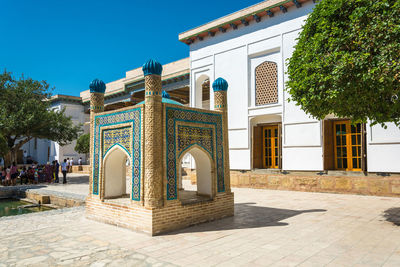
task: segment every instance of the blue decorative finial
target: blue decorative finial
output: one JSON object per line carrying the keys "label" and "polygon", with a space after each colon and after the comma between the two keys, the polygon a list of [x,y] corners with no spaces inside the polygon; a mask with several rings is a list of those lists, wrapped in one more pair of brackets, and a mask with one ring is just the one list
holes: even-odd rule
{"label": "blue decorative finial", "polygon": [[143,65],[142,69],[144,73],[144,76],[155,74],[156,75],[161,75],[162,71],[162,65],[158,62],[152,59],[150,59]]}
{"label": "blue decorative finial", "polygon": [[212,85],[214,92],[219,91],[227,91],[228,87],[228,83],[225,79],[221,78],[217,78],[213,83]]}
{"label": "blue decorative finial", "polygon": [[101,80],[97,79],[94,79],[90,84],[89,86],[91,94],[92,93],[105,93],[106,87],[105,83]]}
{"label": "blue decorative finial", "polygon": [[165,98],[170,99],[170,95],[164,90],[162,92],[162,98]]}

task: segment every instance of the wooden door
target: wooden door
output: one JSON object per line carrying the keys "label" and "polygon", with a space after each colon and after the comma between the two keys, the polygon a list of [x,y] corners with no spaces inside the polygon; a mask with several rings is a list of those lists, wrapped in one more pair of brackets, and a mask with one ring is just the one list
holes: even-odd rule
{"label": "wooden door", "polygon": [[263,127],[263,167],[266,168],[278,168],[279,166],[280,155],[279,152],[279,143],[280,141],[278,127],[277,125],[273,125],[275,126],[271,126]]}

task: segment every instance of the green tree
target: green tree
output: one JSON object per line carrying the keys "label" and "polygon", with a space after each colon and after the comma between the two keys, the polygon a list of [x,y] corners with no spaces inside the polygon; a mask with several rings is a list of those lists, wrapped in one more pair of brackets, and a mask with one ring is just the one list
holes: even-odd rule
{"label": "green tree", "polygon": [[51,91],[47,82],[43,81],[37,81],[30,78],[21,78],[17,80],[12,77],[11,73],[5,72],[0,75],[0,133],[6,141],[8,150],[4,156],[6,162],[16,161],[16,153],[22,146],[33,138],[48,139],[57,142],[61,145],[65,145],[76,139],[81,129],[81,125],[74,125],[71,119],[64,114],[64,110],[55,110],[51,109],[49,99]]}
{"label": "green tree", "polygon": [[392,0],[366,1],[361,0],[321,0],[307,19],[300,34],[293,55],[288,61],[288,71],[289,79],[287,87],[291,97],[305,112],[319,119],[323,119],[327,114],[334,114],[339,117],[351,119],[355,122],[366,122],[369,118],[373,124],[389,122],[393,122],[400,127],[400,8],[400,0]]}
{"label": "green tree", "polygon": [[77,140],[75,148],[75,151],[81,154],[88,154],[90,150],[90,134],[88,133],[89,134],[84,134],[80,136]]}

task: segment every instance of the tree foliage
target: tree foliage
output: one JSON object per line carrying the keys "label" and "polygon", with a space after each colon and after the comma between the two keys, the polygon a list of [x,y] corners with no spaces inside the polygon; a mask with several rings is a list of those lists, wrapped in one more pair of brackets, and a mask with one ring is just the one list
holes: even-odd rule
{"label": "tree foliage", "polygon": [[77,140],[75,148],[75,151],[81,154],[88,154],[90,150],[90,134],[88,133],[89,134],[84,134],[80,136]]}
{"label": "tree foliage", "polygon": [[11,73],[5,72],[0,75],[0,133],[6,141],[8,149],[8,155],[11,161],[11,156],[17,152],[24,144],[33,138],[48,139],[57,142],[61,145],[65,145],[76,139],[81,129],[81,125],[74,125],[71,119],[64,114],[64,110],[55,110],[51,109],[49,99],[51,91],[47,82],[43,81],[37,81],[30,78],[21,78],[17,80],[12,77]]}
{"label": "tree foliage", "polygon": [[321,0],[307,19],[300,34],[293,55],[288,61],[288,71],[289,79],[287,87],[292,99],[307,113],[319,119],[323,119],[327,114],[334,114],[339,117],[349,118],[356,122],[366,122],[369,118],[373,124],[389,122],[393,122],[400,127],[400,4],[400,0],[382,0],[376,1],[354,0]]}

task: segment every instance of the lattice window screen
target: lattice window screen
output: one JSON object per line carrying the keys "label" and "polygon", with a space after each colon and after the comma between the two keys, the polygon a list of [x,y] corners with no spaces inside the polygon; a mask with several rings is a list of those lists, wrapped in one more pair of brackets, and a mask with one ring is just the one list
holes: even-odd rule
{"label": "lattice window screen", "polygon": [[263,63],[256,67],[255,71],[256,89],[256,96],[255,103],[256,101],[256,106],[274,103],[278,102],[277,66],[277,63],[267,61]]}

